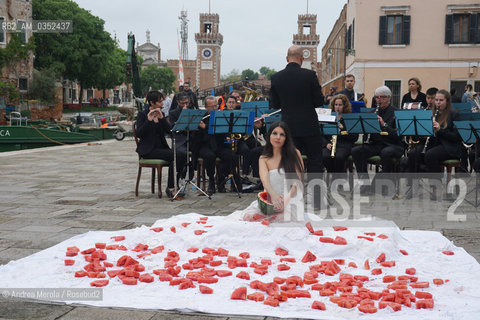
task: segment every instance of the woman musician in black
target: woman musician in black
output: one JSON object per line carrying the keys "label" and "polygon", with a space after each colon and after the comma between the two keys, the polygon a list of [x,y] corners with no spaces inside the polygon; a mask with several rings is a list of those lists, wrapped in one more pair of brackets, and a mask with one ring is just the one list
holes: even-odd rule
{"label": "woman musician in black", "polygon": [[[408,172],[422,172],[427,171],[424,164],[425,142],[427,139],[426,137],[410,136],[408,139],[408,151],[406,159],[408,160],[407,162]],[[432,117],[435,113],[435,99],[438,88],[433,87],[426,90],[427,99],[426,97],[427,105],[420,107],[428,110],[432,110]]]}
{"label": "woman musician in black", "polygon": [[447,90],[442,89],[437,92],[435,99],[435,110],[431,111],[434,115],[438,111],[437,115],[433,122],[434,136],[431,136],[426,147],[425,158],[425,162],[428,172],[442,172],[442,164],[445,160],[454,159],[459,159],[462,152],[461,138],[452,121],[458,120],[458,113],[452,110],[451,95]]}
{"label": "woman musician in black", "polygon": [[[347,132],[342,114],[347,113],[351,113],[351,104],[347,97],[341,93],[333,97],[330,101],[330,108],[332,111],[337,113],[337,118],[340,134],[330,142],[328,142],[322,152],[323,163],[329,173],[337,174],[345,171],[345,164],[348,157],[351,153],[351,150],[358,138],[358,134],[351,134]],[[331,178],[335,179],[335,175]]]}

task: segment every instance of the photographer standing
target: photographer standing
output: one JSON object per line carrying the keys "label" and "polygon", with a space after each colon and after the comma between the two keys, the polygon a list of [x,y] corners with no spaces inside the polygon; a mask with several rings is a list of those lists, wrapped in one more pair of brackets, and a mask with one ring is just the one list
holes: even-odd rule
{"label": "photographer standing", "polygon": [[[143,159],[161,159],[169,162],[168,183],[166,192],[169,197],[173,197],[174,185],[173,165],[174,155],[174,151],[170,149],[165,138],[165,134],[170,133],[171,127],[162,111],[164,96],[158,91],[149,91],[146,98],[149,107],[137,114],[136,135],[140,139],[136,151]],[[177,150],[176,161],[177,172],[182,172],[186,161],[186,154],[178,151]]]}

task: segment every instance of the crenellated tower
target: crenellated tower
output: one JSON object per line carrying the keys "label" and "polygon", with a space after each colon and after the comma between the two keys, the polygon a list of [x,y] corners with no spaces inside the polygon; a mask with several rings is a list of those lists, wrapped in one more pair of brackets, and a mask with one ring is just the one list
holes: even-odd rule
{"label": "crenellated tower", "polygon": [[320,38],[318,34],[316,34],[317,18],[317,14],[310,14],[298,14],[298,30],[297,34],[294,34],[292,43],[301,47],[303,50],[304,61],[302,67],[308,69],[317,71],[317,48],[320,42]]}

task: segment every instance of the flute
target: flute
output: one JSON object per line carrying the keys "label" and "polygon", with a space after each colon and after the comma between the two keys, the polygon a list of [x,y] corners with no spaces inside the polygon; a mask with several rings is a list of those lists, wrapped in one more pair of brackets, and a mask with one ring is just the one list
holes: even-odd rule
{"label": "flute", "polygon": [[264,118],[269,117],[282,111],[280,110],[282,109],[280,109],[276,111],[261,117],[254,120],[254,122],[261,120]]}

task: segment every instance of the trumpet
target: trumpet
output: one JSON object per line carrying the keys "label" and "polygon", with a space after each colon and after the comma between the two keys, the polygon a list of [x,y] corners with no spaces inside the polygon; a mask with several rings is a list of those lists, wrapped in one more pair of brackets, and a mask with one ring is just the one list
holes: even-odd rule
{"label": "trumpet", "polygon": [[[424,147],[421,153],[424,154],[426,153],[427,146],[429,142],[430,136],[428,136],[425,141]],[[437,116],[438,116],[439,111],[439,107],[438,109],[437,107],[434,115],[432,119],[432,121],[436,121]]]}
{"label": "trumpet", "polygon": [[331,158],[334,158],[336,154],[336,149],[338,136],[337,135],[333,135],[331,141],[332,146],[331,149]]}

